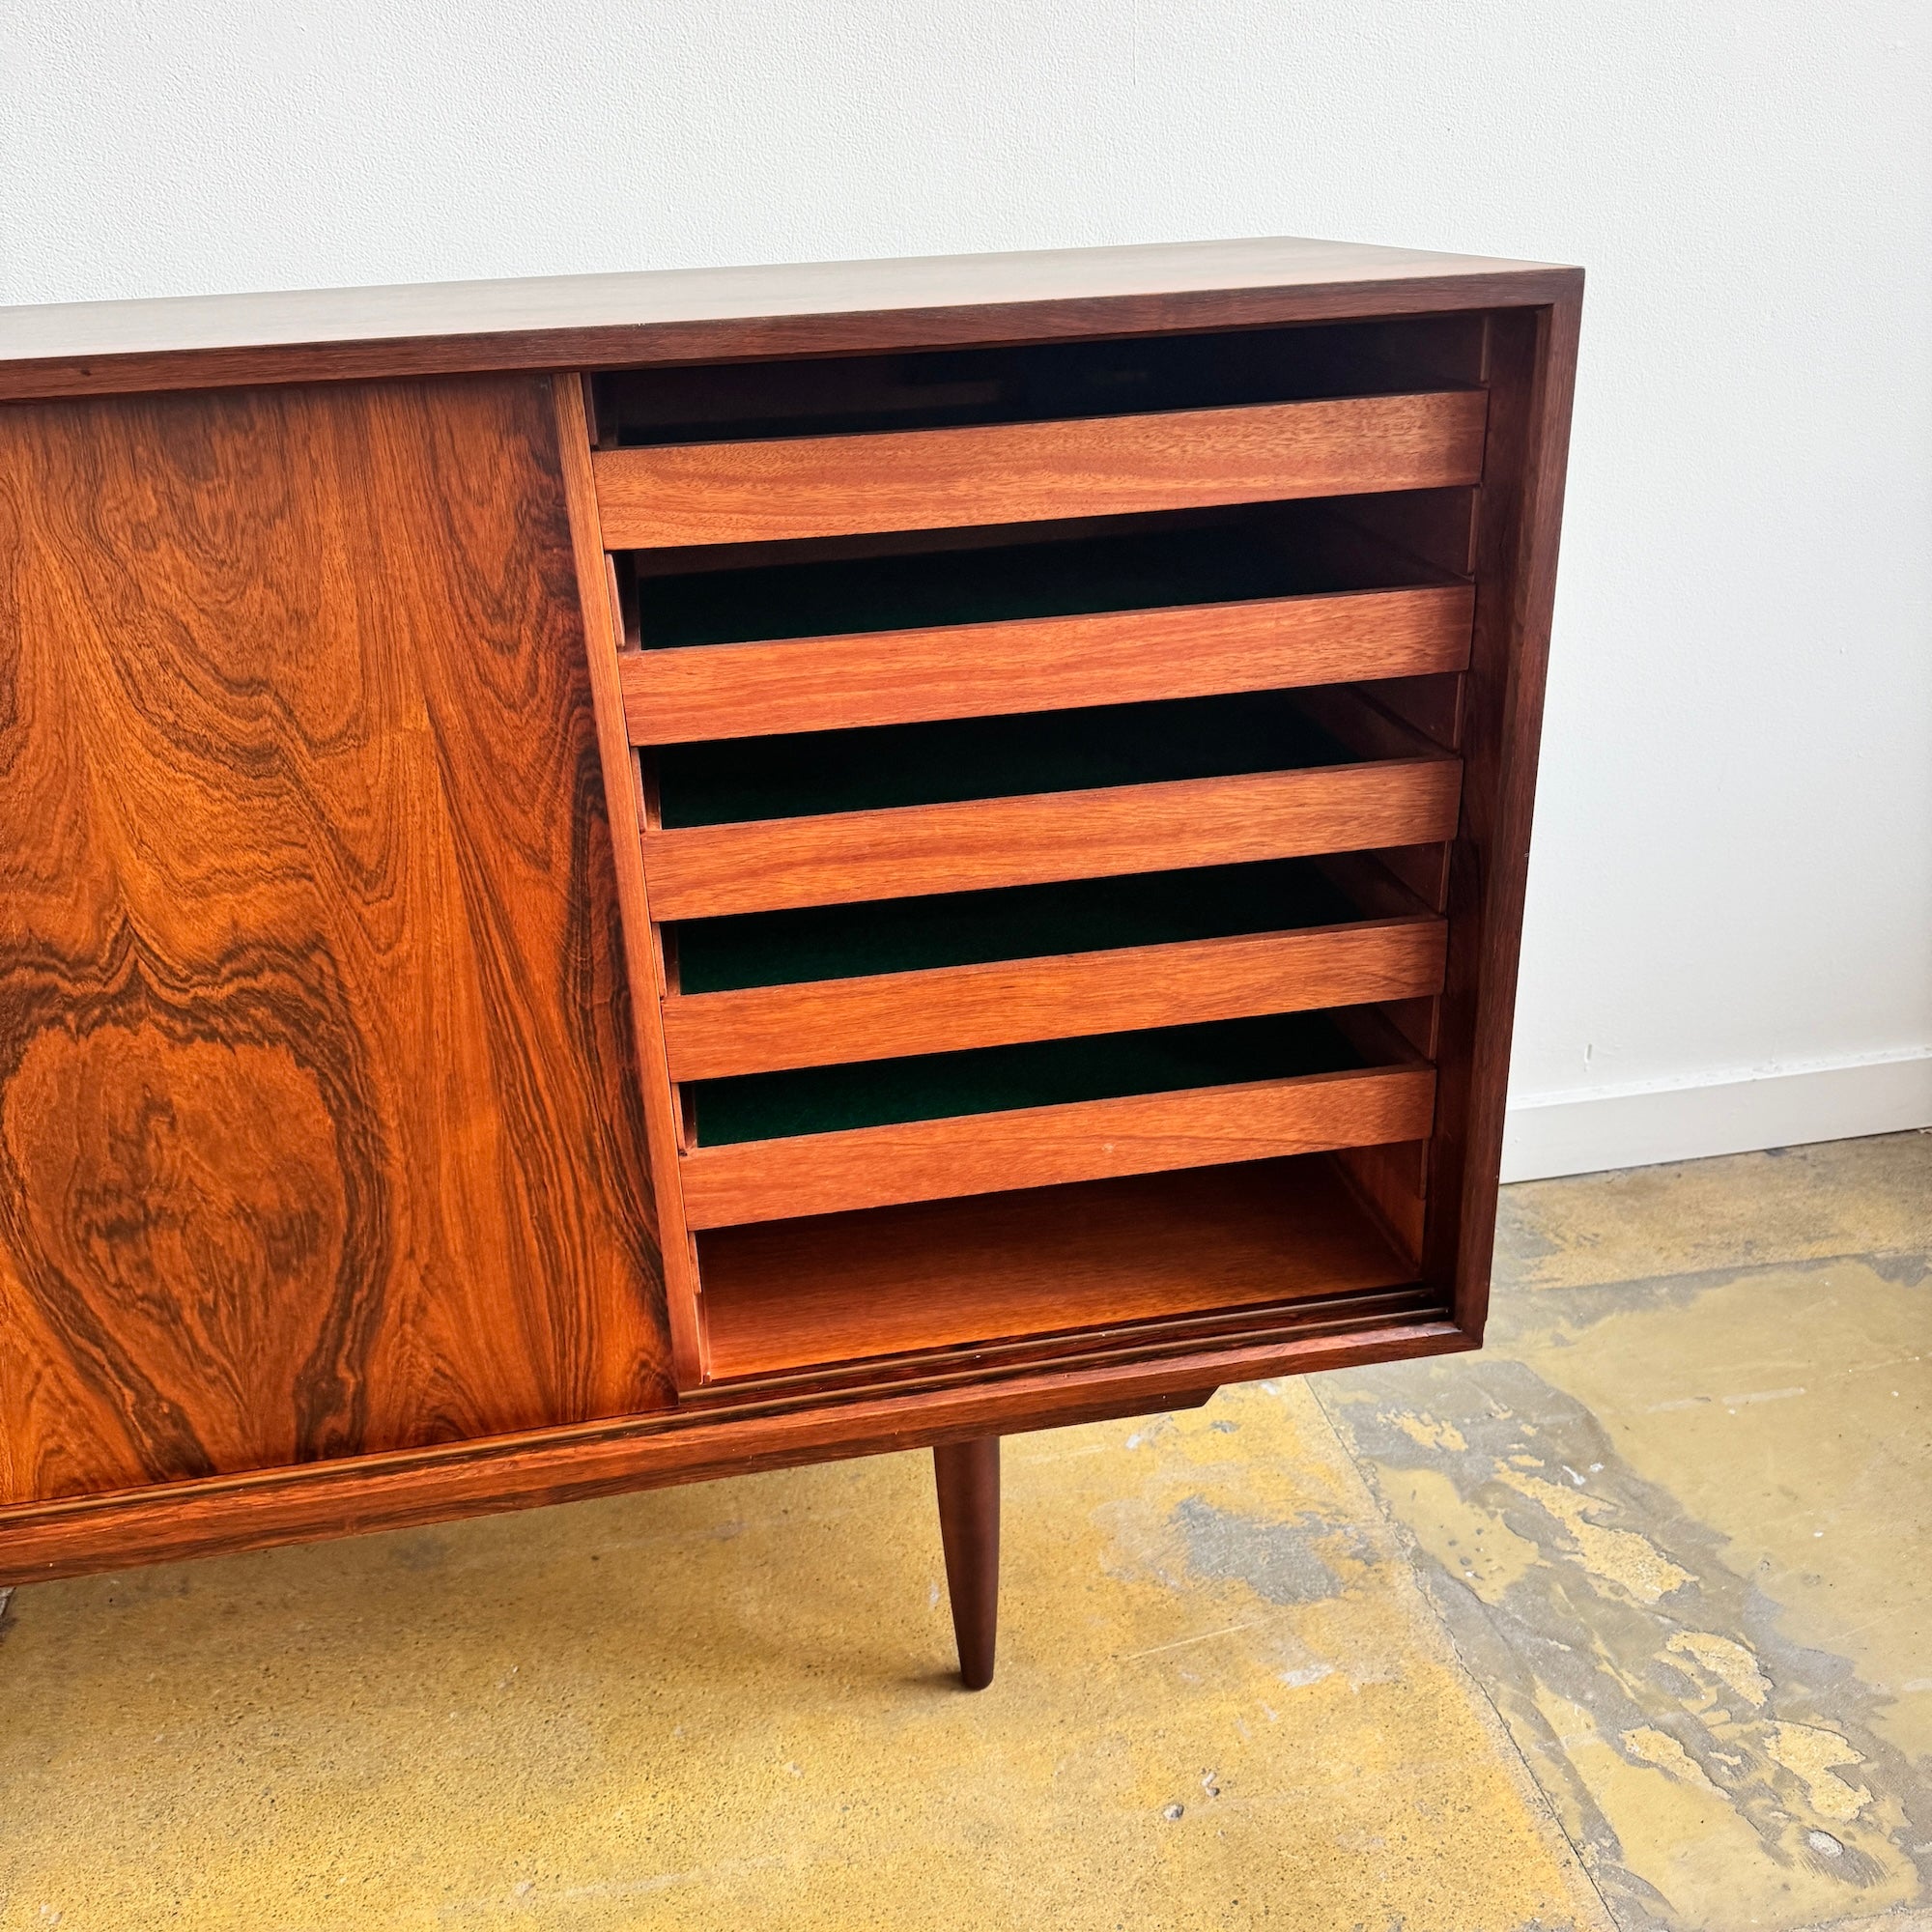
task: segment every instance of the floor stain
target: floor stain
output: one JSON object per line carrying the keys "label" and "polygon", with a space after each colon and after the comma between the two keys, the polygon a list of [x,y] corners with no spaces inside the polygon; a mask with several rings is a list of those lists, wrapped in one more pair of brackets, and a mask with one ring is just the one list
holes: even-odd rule
{"label": "floor stain", "polygon": [[0,1660],[0,1927],[96,1932],[183,1924],[207,1932],[424,1932],[450,1926],[932,1932],[1285,1927],[1291,1932],[1610,1932],[1581,1863],[1431,1608],[1401,1546],[1303,1382],[1225,1391],[1204,1410],[1014,1439],[1006,1457],[1006,1580],[998,1680],[978,1696],[955,1686],[926,1456],[893,1456],[388,1536],[22,1589]]}
{"label": "floor stain", "polygon": [[[1323,1378],[1319,1397],[1411,1544],[1419,1570],[1470,1668],[1484,1682],[1622,1927],[1714,1932],[1918,1921],[1932,1892],[1932,1275],[1921,1253],[1832,1253],[1868,1228],[1897,1243],[1931,1233],[1932,1137],[1902,1136],[1854,1149],[1812,1150],[1511,1190],[1508,1251],[1535,1292],[1501,1294],[1485,1354]],[[1774,1212],[1788,1177],[1811,1227],[1803,1239],[1788,1201]],[[1605,1249],[1634,1279],[1606,1279]],[[1676,1256],[1696,1265],[1675,1276],[1658,1265]]]}
{"label": "floor stain", "polygon": [[1315,1602],[1340,1594],[1342,1580],[1319,1552],[1318,1541],[1324,1529],[1319,1519],[1288,1521],[1259,1520],[1221,1510],[1192,1495],[1177,1505],[1172,1518],[1183,1540],[1189,1573],[1204,1579],[1243,1582],[1259,1599],[1275,1605]]}

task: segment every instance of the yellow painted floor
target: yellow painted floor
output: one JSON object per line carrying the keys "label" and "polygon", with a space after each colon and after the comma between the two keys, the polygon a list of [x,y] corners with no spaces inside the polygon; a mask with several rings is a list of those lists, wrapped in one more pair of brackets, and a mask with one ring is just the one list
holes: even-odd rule
{"label": "yellow painted floor", "polygon": [[1194,1413],[1014,1438],[1007,1447],[1007,1555],[1000,1679],[979,1697],[953,1687],[927,1458],[895,1457],[337,1544],[20,1589],[0,1623],[0,1928],[1292,1928],[1292,1932],[1556,1932],[1556,1928],[1931,1928],[1932,1898],[1932,1136],[1909,1135],[1511,1189],[1490,1348],[1482,1355],[1228,1391]]}

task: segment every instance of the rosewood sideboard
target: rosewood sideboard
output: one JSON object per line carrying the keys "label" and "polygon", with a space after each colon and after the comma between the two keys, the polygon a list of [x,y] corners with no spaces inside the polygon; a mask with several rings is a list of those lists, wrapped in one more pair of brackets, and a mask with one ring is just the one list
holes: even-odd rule
{"label": "rosewood sideboard", "polygon": [[1291,240],[0,310],[0,1582],[239,1549],[884,1450],[932,1446],[964,1680],[992,1675],[1002,1434],[1200,1403],[1220,1383],[1476,1347],[1482,1334],[1581,280],[1572,268],[1294,241]]}

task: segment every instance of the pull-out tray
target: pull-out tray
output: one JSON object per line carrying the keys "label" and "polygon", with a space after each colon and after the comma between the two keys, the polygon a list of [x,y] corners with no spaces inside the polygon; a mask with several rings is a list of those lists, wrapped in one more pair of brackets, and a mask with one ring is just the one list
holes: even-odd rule
{"label": "pull-out tray", "polygon": [[619,659],[627,726],[633,744],[659,744],[1063,708],[1455,671],[1466,666],[1473,607],[1473,586],[1457,582],[739,642],[625,651]]}
{"label": "pull-out tray", "polygon": [[1442,754],[1330,767],[644,832],[643,851],[654,916],[668,921],[1331,852],[1428,844],[1451,838],[1457,828],[1463,766]]}
{"label": "pull-out tray", "polygon": [[1138,513],[1195,506],[1471,485],[1481,477],[1488,397],[1480,388],[1070,419],[851,435],[626,447],[596,452],[594,469],[604,545],[610,550],[826,537],[857,533]]}
{"label": "pull-out tray", "polygon": [[696,1230],[919,1201],[1427,1138],[1433,1127],[1435,1076],[1431,1065],[1412,1063],[973,1113],[696,1147],[680,1158],[685,1213]]}

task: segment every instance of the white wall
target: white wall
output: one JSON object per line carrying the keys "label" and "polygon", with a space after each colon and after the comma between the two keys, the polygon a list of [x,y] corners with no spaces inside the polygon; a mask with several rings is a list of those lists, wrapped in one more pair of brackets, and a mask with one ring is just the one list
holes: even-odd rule
{"label": "white wall", "polygon": [[0,299],[13,301],[1282,233],[1580,261],[1591,274],[1516,1065],[1515,1171],[1555,1171],[1932,1122],[1932,13],[1921,0],[871,0],[871,4],[341,0],[331,7],[234,0],[14,0],[0,23]]}

